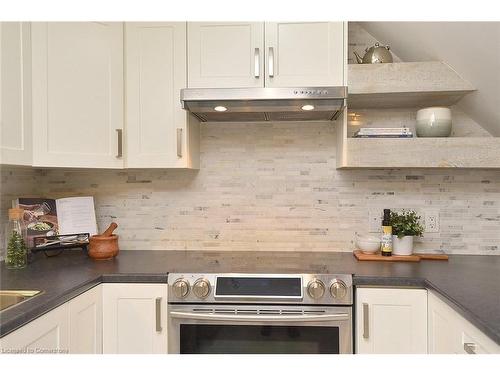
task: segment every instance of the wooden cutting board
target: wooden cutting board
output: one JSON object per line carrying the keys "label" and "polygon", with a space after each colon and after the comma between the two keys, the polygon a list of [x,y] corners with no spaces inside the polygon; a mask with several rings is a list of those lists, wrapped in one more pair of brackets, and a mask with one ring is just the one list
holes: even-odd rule
{"label": "wooden cutting board", "polygon": [[449,258],[447,254],[441,253],[415,253],[414,255],[418,256],[423,260],[448,260]]}
{"label": "wooden cutting board", "polygon": [[418,262],[421,260],[448,260],[448,255],[444,254],[430,254],[418,253],[410,255],[404,256],[400,255],[386,256],[382,256],[380,252],[372,254],[366,254],[359,250],[354,250],[353,254],[358,261],[370,261],[393,262]]}

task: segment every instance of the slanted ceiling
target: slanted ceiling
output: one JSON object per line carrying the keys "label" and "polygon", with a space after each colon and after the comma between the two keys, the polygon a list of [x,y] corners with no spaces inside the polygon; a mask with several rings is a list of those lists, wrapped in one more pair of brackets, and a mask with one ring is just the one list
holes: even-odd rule
{"label": "slanted ceiling", "polygon": [[469,116],[493,135],[500,136],[500,22],[361,22],[358,24],[383,44],[388,44],[402,60],[408,62],[440,60],[446,62],[462,77],[471,83],[478,90],[464,97],[457,105]]}

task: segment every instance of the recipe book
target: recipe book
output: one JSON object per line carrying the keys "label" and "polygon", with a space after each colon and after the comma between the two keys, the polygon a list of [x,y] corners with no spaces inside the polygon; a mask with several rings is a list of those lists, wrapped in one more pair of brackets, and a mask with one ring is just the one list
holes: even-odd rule
{"label": "recipe book", "polygon": [[29,248],[34,246],[34,237],[72,234],[87,233],[91,235],[97,234],[97,227],[93,197],[70,197],[68,198],[55,199],[39,198],[19,198],[13,201],[13,207],[18,207],[24,209],[24,223],[27,234]]}

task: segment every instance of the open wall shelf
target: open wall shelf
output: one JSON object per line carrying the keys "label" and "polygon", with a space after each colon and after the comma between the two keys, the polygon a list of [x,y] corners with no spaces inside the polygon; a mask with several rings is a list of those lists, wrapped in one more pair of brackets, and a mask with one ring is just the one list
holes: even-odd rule
{"label": "open wall shelf", "polygon": [[436,106],[449,106],[456,103],[465,95],[474,91],[474,87],[462,78],[447,64],[439,61],[435,62],[418,62],[375,64],[348,64],[348,105],[350,109],[365,108],[398,108]]}
{"label": "open wall shelf", "polygon": [[373,169],[382,168],[388,169],[395,168],[473,168],[500,169],[500,138],[496,137],[454,138],[426,138],[392,139],[347,138],[345,146],[346,155],[337,168],[369,168]]}
{"label": "open wall shelf", "polygon": [[[368,168],[374,169],[417,168],[467,168],[500,169],[500,137],[464,137],[396,139],[390,138],[348,138],[347,109],[338,123],[337,168],[346,169]],[[430,106],[449,106],[454,104],[466,95],[474,91],[474,87],[462,78],[448,64],[438,62],[418,62],[379,64],[348,64],[348,88],[349,94],[347,103],[348,109],[415,108]]]}

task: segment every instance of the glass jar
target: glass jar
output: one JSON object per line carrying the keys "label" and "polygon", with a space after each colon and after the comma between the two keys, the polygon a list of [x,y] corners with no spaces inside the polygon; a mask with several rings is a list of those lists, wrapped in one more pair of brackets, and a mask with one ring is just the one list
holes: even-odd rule
{"label": "glass jar", "polygon": [[6,242],[6,251],[5,264],[8,269],[21,269],[26,267],[27,263],[27,248],[25,238],[25,228],[23,224],[23,220],[24,210],[19,208],[9,209],[9,222],[8,222],[5,234]]}

